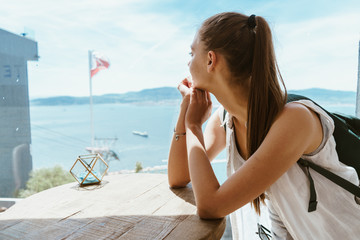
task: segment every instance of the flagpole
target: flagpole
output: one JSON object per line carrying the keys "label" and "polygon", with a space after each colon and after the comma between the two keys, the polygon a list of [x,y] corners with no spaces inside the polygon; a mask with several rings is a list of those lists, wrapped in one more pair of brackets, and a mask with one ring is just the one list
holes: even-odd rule
{"label": "flagpole", "polygon": [[357,89],[356,106],[356,115],[359,119],[360,117],[360,40],[359,42],[358,59],[358,68],[357,85]]}
{"label": "flagpole", "polygon": [[93,107],[92,90],[92,78],[91,74],[92,64],[92,51],[90,50],[88,51],[89,59],[89,82],[90,100],[90,121],[91,139],[91,152],[94,153],[94,132],[93,115]]}

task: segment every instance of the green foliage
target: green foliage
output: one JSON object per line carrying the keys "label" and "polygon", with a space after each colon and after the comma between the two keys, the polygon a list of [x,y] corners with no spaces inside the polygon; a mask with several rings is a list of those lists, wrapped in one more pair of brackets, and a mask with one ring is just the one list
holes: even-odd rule
{"label": "green foliage", "polygon": [[141,162],[136,162],[135,171],[137,173],[141,171],[143,169],[142,164]]}
{"label": "green foliage", "polygon": [[44,168],[33,170],[30,174],[30,178],[27,183],[25,189],[20,190],[17,197],[23,198],[27,197],[36,193],[50,188],[68,183],[75,181],[75,180],[69,172],[64,170],[61,166],[56,166],[52,168]]}

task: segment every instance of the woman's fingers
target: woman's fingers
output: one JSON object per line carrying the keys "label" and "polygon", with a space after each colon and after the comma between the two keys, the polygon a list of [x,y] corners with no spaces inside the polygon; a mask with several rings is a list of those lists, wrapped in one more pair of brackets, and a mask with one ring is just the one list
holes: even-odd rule
{"label": "woman's fingers", "polygon": [[202,90],[198,90],[199,92],[198,100],[201,101],[205,100],[204,99],[204,91]]}
{"label": "woman's fingers", "polygon": [[[193,89],[193,90],[195,94],[194,96],[196,96],[196,100],[199,102],[205,102],[209,101],[210,97],[209,95],[208,97],[208,92],[200,89]],[[210,101],[211,103],[211,100]]]}
{"label": "woman's fingers", "polygon": [[188,87],[183,84],[179,84],[178,86],[178,90],[182,93],[186,93],[189,89]]}
{"label": "woman's fingers", "polygon": [[192,84],[191,77],[188,77],[184,78],[181,82],[181,84],[185,85],[186,87],[191,88],[192,86]]}
{"label": "woman's fingers", "polygon": [[192,83],[191,81],[188,81],[188,87],[191,88],[193,84]]}
{"label": "woman's fingers", "polygon": [[184,80],[183,79],[184,84],[190,88],[192,87],[192,83],[191,76],[186,77]]}
{"label": "woman's fingers", "polygon": [[210,96],[208,92],[200,89],[192,88],[191,89],[189,96],[190,94],[190,103],[186,113],[186,116],[185,123],[188,127],[197,125],[200,126],[208,119],[211,113],[212,104],[211,103]]}
{"label": "woman's fingers", "polygon": [[191,88],[190,98],[192,102],[196,102],[197,100],[197,94],[198,96],[197,91],[197,89]]}
{"label": "woman's fingers", "polygon": [[189,83],[187,79],[186,78],[184,79],[179,83],[178,87],[177,87],[180,92],[181,93],[183,97],[188,94],[189,94],[190,90]]}

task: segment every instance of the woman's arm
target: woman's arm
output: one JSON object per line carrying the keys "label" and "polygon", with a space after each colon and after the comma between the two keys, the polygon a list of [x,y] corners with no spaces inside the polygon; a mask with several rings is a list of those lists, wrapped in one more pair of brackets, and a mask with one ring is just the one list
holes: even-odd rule
{"label": "woman's arm", "polygon": [[219,116],[219,112],[222,108],[218,108],[211,116],[208,121],[204,132],[204,143],[206,148],[206,152],[209,159],[211,161],[225,148],[226,142],[226,133],[224,128],[221,124],[220,118]]}
{"label": "woman's arm", "polygon": [[[174,135],[171,142],[168,160],[168,179],[170,187],[185,187],[190,181],[190,177],[188,165],[188,160],[186,142],[186,136],[180,136],[176,142],[175,135]],[[205,135],[205,141],[206,151],[210,161],[214,159],[225,147],[225,133],[224,129],[221,125],[221,122],[219,116],[219,109],[214,112],[214,113],[210,118],[207,123],[204,135]],[[185,116],[186,112],[190,99],[189,93],[184,90],[182,85],[179,90],[187,93],[183,95],[183,102],[181,103],[179,116],[175,129],[177,133],[182,133],[186,132],[185,125]]]}
{"label": "woman's arm", "polygon": [[176,188],[179,187],[183,187],[187,185],[190,181],[190,177],[189,173],[187,156],[186,141],[186,136],[180,136],[176,141],[175,134],[184,133],[186,132],[185,127],[185,121],[186,107],[187,109],[186,103],[182,102],[178,119],[175,129],[176,133],[173,135],[170,147],[169,155],[168,160],[168,180],[170,187]]}
{"label": "woman's arm", "polygon": [[198,98],[192,101],[197,97],[192,95],[186,116],[187,138],[188,158],[190,175],[195,196],[199,216],[203,218],[218,218],[223,217],[241,207],[254,199],[262,193],[268,188],[298,160],[303,153],[308,151],[309,148],[314,148],[314,139],[318,139],[319,127],[317,116],[307,108],[298,104],[287,106],[285,108],[273,125],[260,147],[243,165],[240,169],[227,180],[224,184],[220,186],[211,167],[205,150],[203,136],[201,129],[202,121],[199,121],[201,114],[206,115],[205,104],[200,101],[207,102]]}
{"label": "woman's arm", "polygon": [[[185,131],[185,116],[190,100],[190,91],[191,83],[186,78],[179,84],[178,88],[183,98],[180,107],[180,111],[176,126],[175,126],[173,135],[170,147],[168,159],[168,180],[170,187],[176,188],[186,186],[190,181],[187,157],[186,141],[186,137],[181,135],[187,131]],[[178,138],[175,137],[176,133],[180,135]]]}

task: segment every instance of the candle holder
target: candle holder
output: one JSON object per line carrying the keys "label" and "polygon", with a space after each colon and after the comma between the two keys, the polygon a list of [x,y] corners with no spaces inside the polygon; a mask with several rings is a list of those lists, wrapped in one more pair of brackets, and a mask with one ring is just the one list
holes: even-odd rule
{"label": "candle holder", "polygon": [[96,153],[98,154],[79,155],[74,164],[70,170],[70,172],[75,179],[79,182],[80,186],[85,185],[95,184],[99,184],[102,180],[103,177],[106,173],[108,169],[108,165],[103,159],[100,154]]}

